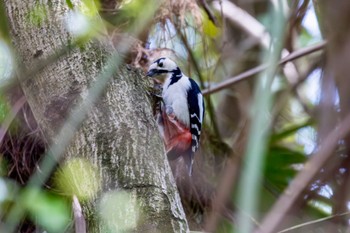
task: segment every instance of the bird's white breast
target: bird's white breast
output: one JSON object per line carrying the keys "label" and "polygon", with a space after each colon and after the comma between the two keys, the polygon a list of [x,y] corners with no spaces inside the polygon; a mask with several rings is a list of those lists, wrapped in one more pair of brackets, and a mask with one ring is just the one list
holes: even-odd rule
{"label": "bird's white breast", "polygon": [[179,121],[180,121],[188,127],[190,126],[190,121],[188,105],[187,98],[187,90],[189,90],[191,86],[191,84],[188,78],[189,77],[184,76],[180,78],[177,82],[169,86],[169,85],[171,81],[171,75],[169,75],[166,80],[163,86],[163,90],[162,95],[165,106],[171,106],[173,109],[175,115]]}

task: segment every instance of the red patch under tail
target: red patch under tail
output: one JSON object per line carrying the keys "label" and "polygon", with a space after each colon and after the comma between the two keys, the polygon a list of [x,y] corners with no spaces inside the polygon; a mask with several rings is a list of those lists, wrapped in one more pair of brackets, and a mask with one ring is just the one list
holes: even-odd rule
{"label": "red patch under tail", "polygon": [[191,149],[191,144],[192,136],[189,129],[183,124],[176,119],[173,119],[166,114],[165,111],[162,111],[163,129],[163,136],[166,149],[168,155],[174,155],[169,159],[174,159],[178,156],[183,155],[181,154],[187,153],[188,150]]}

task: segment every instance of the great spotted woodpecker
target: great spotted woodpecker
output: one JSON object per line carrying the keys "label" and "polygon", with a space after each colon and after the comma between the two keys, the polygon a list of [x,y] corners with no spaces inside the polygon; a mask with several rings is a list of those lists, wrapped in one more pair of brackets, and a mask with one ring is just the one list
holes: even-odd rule
{"label": "great spotted woodpecker", "polygon": [[153,62],[150,66],[147,75],[151,77],[156,76],[161,76],[165,77],[165,81],[163,85],[162,96],[163,102],[161,106],[161,112],[158,116],[158,125],[166,147],[168,158],[172,160],[182,155],[185,161],[190,175],[192,174],[192,170],[194,153],[198,150],[202,124],[205,110],[203,99],[200,89],[196,82],[182,73],[179,67],[173,61],[166,57],[162,57]]}

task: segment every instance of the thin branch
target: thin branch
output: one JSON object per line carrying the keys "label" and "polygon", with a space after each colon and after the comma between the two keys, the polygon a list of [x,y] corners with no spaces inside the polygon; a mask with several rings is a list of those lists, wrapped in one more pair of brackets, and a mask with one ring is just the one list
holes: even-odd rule
{"label": "thin branch", "polygon": [[[208,95],[219,91],[229,87],[232,85],[244,80],[249,77],[257,74],[267,69],[270,66],[267,64],[263,64],[244,72],[237,75],[229,78],[224,81],[213,87],[211,87],[202,91],[203,95]],[[283,65],[290,61],[292,61],[299,58],[304,56],[318,51],[323,49],[326,45],[327,43],[328,42],[325,41],[321,42],[321,43],[297,50],[279,61],[277,65]]]}
{"label": "thin branch", "polygon": [[294,95],[294,97],[298,100],[302,107],[305,113],[312,117],[313,113],[302,99],[298,92],[298,87],[303,84],[312,72],[319,67],[320,61],[322,59],[315,59],[307,70],[307,71],[300,75],[298,81],[292,84],[288,85],[285,89],[279,96],[274,107],[273,108],[271,113],[272,117],[272,123],[273,121],[274,123],[278,116],[278,114],[286,105],[289,99],[290,94]]}
{"label": "thin branch", "polygon": [[[270,34],[264,25],[261,23],[254,17],[247,12],[230,1],[226,0],[223,0],[219,2],[213,2],[213,6],[217,11],[221,10],[223,15],[230,20],[233,24],[237,26],[251,37],[263,47],[263,48],[268,49],[270,48],[272,40]],[[292,84],[297,79],[298,75],[298,71],[296,67],[293,63],[288,63],[283,69],[285,75]],[[282,57],[287,57],[290,53],[285,47],[281,52]],[[277,4],[275,1],[274,5],[277,6]]]}
{"label": "thin branch", "polygon": [[277,201],[272,208],[263,221],[260,228],[255,231],[257,233],[271,233],[276,231],[279,225],[283,220],[287,214],[292,208],[304,191],[315,178],[318,174],[320,170],[329,159],[331,158],[339,140],[346,137],[350,132],[350,114],[348,114],[329,134],[322,144],[320,146],[317,153],[313,155],[305,165],[303,169],[290,184],[283,194]]}
{"label": "thin branch", "polygon": [[237,6],[231,2],[227,0],[220,1],[213,1],[212,5],[217,11],[222,12],[222,14],[243,31],[252,37],[265,48],[268,48],[270,45],[271,38],[265,27],[255,18],[241,8]]}
{"label": "thin branch", "polygon": [[293,226],[278,232],[279,233],[285,233],[294,230],[309,226],[314,224],[323,222],[337,218],[348,215],[350,214],[350,212],[344,212],[344,213],[332,215],[332,216],[327,217],[315,220],[307,222]]}

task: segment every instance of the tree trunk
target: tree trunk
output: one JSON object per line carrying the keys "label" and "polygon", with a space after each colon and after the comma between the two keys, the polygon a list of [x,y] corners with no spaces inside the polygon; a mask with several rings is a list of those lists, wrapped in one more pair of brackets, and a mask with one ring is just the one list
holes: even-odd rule
{"label": "tree trunk", "polygon": [[[87,159],[98,167],[99,177],[102,182],[102,190],[95,197],[93,203],[107,191],[116,190],[126,190],[136,197],[144,214],[142,223],[137,223],[136,232],[186,232],[188,228],[178,193],[164,151],[162,142],[158,134],[151,110],[151,102],[147,95],[145,83],[140,72],[120,68],[117,73],[109,82],[103,96],[98,101],[90,110],[88,115],[75,135],[70,145],[66,150],[64,158],[68,159],[79,156]],[[94,83],[105,66],[107,58],[111,53],[110,47],[97,42],[88,42],[82,48],[73,50],[26,81],[22,81],[21,85],[29,104],[44,135],[49,143],[57,143],[55,137],[65,120],[71,108],[75,106],[87,96],[88,87]],[[24,1],[15,1],[5,0],[14,45],[25,67],[29,69],[39,60],[44,60],[60,48],[69,44],[73,37],[65,28],[64,18],[69,11],[65,0],[43,1],[28,0]],[[86,203],[84,207],[88,225],[88,232],[101,232],[106,230],[103,222],[97,222],[95,207],[91,212],[90,207],[96,204]],[[45,12],[43,21],[34,23],[36,19],[35,10],[39,7]],[[83,176],[92,174],[79,174]]]}

